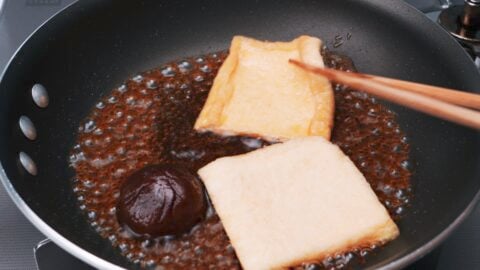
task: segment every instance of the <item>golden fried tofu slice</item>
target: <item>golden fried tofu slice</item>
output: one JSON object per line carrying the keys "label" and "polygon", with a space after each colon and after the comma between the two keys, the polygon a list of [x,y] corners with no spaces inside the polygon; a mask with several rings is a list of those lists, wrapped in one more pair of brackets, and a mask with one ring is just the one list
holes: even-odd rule
{"label": "golden fried tofu slice", "polygon": [[242,155],[217,159],[199,170],[199,174],[205,185],[208,193],[243,267],[248,270],[281,269],[298,265],[304,262],[320,261],[338,252],[345,252],[361,247],[367,247],[373,244],[380,245],[395,238],[400,234],[398,229],[364,177],[349,158],[335,145],[321,137],[296,138],[284,143],[276,144]]}
{"label": "golden fried tofu slice", "polygon": [[283,141],[292,138],[310,136],[321,136],[329,140],[333,125],[334,105],[334,98],[331,84],[326,78],[308,73],[289,63],[288,59],[296,59],[314,65],[323,67],[324,63],[320,52],[322,43],[320,39],[308,36],[301,36],[290,42],[264,42],[240,36],[234,36],[229,54],[219,71],[215,79],[207,100],[195,124],[195,129],[201,131],[211,131],[224,135],[244,135],[259,136],[272,141]]}

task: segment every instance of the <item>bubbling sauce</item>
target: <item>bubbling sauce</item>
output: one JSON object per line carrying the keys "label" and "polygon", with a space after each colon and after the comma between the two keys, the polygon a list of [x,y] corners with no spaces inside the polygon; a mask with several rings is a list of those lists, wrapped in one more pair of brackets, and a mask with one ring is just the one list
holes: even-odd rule
{"label": "bubbling sauce", "polygon": [[[258,138],[240,136],[224,137],[209,133],[198,133],[193,130],[194,123],[203,106],[214,78],[228,52],[220,52],[198,57],[172,62],[160,68],[151,70],[133,77],[98,102],[89,115],[79,126],[77,143],[71,152],[70,161],[76,173],[73,185],[81,209],[85,211],[91,225],[100,235],[110,240],[113,246],[118,247],[121,253],[134,264],[152,269],[242,269],[220,221],[211,204],[208,208],[206,217],[188,232],[176,237],[163,237],[151,238],[131,234],[129,230],[119,224],[116,217],[116,207],[122,183],[134,172],[148,165],[175,163],[195,171],[219,157],[245,153],[270,144]],[[410,194],[408,154],[409,148],[406,138],[401,131],[393,113],[370,96],[339,85],[334,85],[336,106],[335,123],[332,139],[353,161],[369,182],[382,203],[386,206],[393,218],[398,219],[409,202]],[[351,260],[363,261],[365,256],[377,247],[373,246],[333,256],[315,264],[306,264],[293,268],[302,269],[344,268]],[[328,67],[345,70],[355,70],[352,62],[347,58],[324,50],[323,54]]]}

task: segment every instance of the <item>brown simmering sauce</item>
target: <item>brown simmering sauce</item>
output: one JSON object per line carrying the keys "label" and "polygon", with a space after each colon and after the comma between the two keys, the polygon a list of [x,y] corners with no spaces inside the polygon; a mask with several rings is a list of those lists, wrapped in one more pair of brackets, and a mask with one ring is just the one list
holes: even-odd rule
{"label": "brown simmering sauce", "polygon": [[[134,236],[130,231],[119,224],[116,217],[116,207],[122,183],[134,172],[148,165],[172,163],[179,164],[194,172],[203,166],[219,157],[235,155],[248,152],[269,144],[261,139],[241,136],[223,137],[208,133],[199,134],[193,130],[194,123],[206,99],[214,78],[227,53],[222,52],[184,60],[172,62],[160,68],[145,72],[130,79],[96,104],[95,108],[79,127],[77,143],[72,150],[71,163],[76,172],[73,186],[81,209],[85,211],[91,225],[99,234],[108,239],[132,262],[153,269],[241,269],[239,262],[220,221],[213,208],[209,206],[205,218],[188,232],[179,236],[150,238],[143,236]],[[336,108],[332,140],[349,156],[365,176],[381,201],[396,220],[400,217],[410,198],[410,176],[408,158],[409,147],[406,139],[395,119],[394,113],[368,95],[334,84]],[[355,258],[360,261],[376,247],[367,248],[344,254],[337,254],[317,264],[303,265],[295,268],[303,269],[342,268]],[[347,58],[324,50],[325,65],[333,68],[345,70],[354,70],[353,63]]]}

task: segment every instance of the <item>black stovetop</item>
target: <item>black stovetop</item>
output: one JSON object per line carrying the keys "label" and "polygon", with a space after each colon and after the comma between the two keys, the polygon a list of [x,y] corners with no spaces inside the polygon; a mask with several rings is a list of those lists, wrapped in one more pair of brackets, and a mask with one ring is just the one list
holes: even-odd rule
{"label": "black stovetop", "polygon": [[[0,270],[29,269],[68,269],[72,270],[79,269],[91,269],[48,241],[40,242],[45,238],[17,209],[6,193],[2,185],[0,186]],[[26,37],[45,20],[57,11],[75,1],[73,0],[0,0],[0,71],[4,68],[8,60]],[[477,206],[473,213],[447,241],[440,247],[408,269],[424,269],[441,270],[464,269],[480,269],[480,205]],[[427,12],[429,17],[435,20],[439,12],[432,12],[440,7],[442,2],[448,2],[448,0],[405,0],[421,10]],[[34,247],[37,247],[36,252],[37,262],[34,255]],[[462,3],[462,0],[454,0],[455,3]]]}

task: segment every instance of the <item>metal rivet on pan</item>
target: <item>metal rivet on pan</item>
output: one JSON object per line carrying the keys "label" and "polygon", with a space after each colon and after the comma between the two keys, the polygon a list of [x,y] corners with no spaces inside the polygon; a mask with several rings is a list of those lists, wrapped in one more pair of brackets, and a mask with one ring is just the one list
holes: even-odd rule
{"label": "metal rivet on pan", "polygon": [[20,152],[19,155],[19,160],[22,165],[26,171],[30,173],[32,175],[37,175],[37,167],[35,163],[30,157],[29,155],[23,152]]}
{"label": "metal rivet on pan", "polygon": [[46,89],[43,85],[39,84],[35,84],[32,88],[32,97],[37,106],[42,107],[40,108],[45,108],[47,107],[49,103],[49,99],[48,94]]}
{"label": "metal rivet on pan", "polygon": [[19,125],[21,130],[25,136],[26,137],[31,140],[35,140],[37,136],[37,134],[36,129],[32,121],[26,116],[21,116],[19,120]]}

